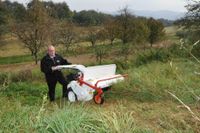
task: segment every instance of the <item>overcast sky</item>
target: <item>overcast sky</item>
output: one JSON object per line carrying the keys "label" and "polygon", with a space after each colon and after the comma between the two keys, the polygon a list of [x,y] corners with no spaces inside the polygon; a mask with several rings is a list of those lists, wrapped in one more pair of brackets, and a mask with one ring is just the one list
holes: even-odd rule
{"label": "overcast sky", "polygon": [[[113,12],[117,11],[122,8],[126,6],[128,6],[129,9],[134,10],[149,10],[153,11],[162,10],[166,10],[182,12],[186,11],[185,7],[183,7],[187,4],[186,0],[51,0],[54,2],[66,2],[69,6],[71,10],[76,10],[76,11],[93,9],[95,10],[107,12]],[[29,2],[31,0],[9,0],[12,1],[17,1],[25,4]],[[49,0],[45,0],[47,1]]]}

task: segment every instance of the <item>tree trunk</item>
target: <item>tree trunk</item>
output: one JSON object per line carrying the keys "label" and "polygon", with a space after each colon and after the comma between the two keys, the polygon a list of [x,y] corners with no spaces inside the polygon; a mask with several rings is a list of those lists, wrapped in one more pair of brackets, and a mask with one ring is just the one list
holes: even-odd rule
{"label": "tree trunk", "polygon": [[153,47],[153,43],[150,43],[151,49]]}
{"label": "tree trunk", "polygon": [[114,39],[109,40],[111,41],[111,45],[113,45],[113,43]]}
{"label": "tree trunk", "polygon": [[99,63],[101,66],[102,62],[102,55],[100,55],[99,59]]}
{"label": "tree trunk", "polygon": [[37,54],[34,54],[35,63],[37,66],[38,62],[38,58]]}

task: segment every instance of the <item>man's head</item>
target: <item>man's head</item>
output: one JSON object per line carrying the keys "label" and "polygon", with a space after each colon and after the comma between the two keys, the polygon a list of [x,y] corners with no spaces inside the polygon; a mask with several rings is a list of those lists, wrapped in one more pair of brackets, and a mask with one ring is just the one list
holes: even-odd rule
{"label": "man's head", "polygon": [[54,57],[55,55],[55,47],[53,45],[49,45],[48,48],[48,53],[50,57]]}

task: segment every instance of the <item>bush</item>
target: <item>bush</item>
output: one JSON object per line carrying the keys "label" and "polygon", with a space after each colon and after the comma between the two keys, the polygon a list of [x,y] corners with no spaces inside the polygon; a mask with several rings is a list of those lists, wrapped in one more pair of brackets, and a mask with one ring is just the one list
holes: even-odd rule
{"label": "bush", "polygon": [[128,69],[132,66],[131,65],[129,61],[125,61],[121,59],[116,59],[115,61],[114,59],[114,64],[118,65],[117,66],[117,70],[120,72],[124,72],[123,71]]}
{"label": "bush", "polygon": [[43,73],[38,70],[39,69],[34,70],[28,69],[23,69],[25,70],[21,70],[17,72],[13,73],[8,72],[0,73],[0,84],[4,84],[5,83],[7,84],[9,82],[24,82],[31,81],[29,82],[38,81],[44,81],[45,78],[44,77]]}
{"label": "bush", "polygon": [[4,84],[9,77],[9,74],[7,73],[0,73],[0,84]]}
{"label": "bush", "polygon": [[185,58],[189,57],[189,53],[183,49],[181,49],[181,46],[175,43],[176,44],[171,44],[173,45],[169,47],[168,50],[168,51],[172,57],[179,57],[184,58],[185,56]]}
{"label": "bush", "polygon": [[156,49],[154,50],[146,51],[143,53],[138,55],[135,61],[135,65],[138,66],[139,66],[150,63],[150,62],[154,61],[167,62],[169,59],[170,58],[170,54],[168,53],[166,49]]}
{"label": "bush", "polygon": [[24,82],[18,82],[16,83],[11,83],[8,87],[7,89],[2,92],[3,95],[15,100],[19,101],[23,104],[34,105],[40,103],[42,99],[43,95],[45,95],[47,92],[46,86],[41,85],[37,84],[35,85],[30,83]]}
{"label": "bush", "polygon": [[32,71],[29,69],[24,69],[26,70],[22,70],[14,74],[12,74],[12,81],[15,82],[20,82],[31,81],[33,77],[32,75]]}
{"label": "bush", "polygon": [[188,35],[186,31],[177,31],[176,33],[176,37],[177,36],[180,38],[184,38],[188,36],[186,35]]}

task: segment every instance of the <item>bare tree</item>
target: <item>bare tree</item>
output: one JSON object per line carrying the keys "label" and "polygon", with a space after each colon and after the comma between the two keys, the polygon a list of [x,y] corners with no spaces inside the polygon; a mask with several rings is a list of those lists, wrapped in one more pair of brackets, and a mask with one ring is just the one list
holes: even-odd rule
{"label": "bare tree", "polygon": [[150,18],[147,23],[149,30],[150,31],[149,34],[148,40],[152,48],[153,43],[154,43],[160,40],[164,37],[165,34],[164,29],[164,25],[159,21],[152,18]]}
{"label": "bare tree", "polygon": [[120,9],[120,14],[121,15],[117,16],[116,24],[117,22],[117,29],[118,39],[119,37],[122,41],[124,45],[125,44],[131,41],[133,36],[132,35],[133,29],[132,25],[134,17],[135,18],[130,12],[128,9],[128,7],[123,8],[121,11]]}
{"label": "bare tree", "polygon": [[91,27],[87,30],[89,30],[87,37],[86,35],[86,40],[90,42],[91,42],[92,46],[93,47],[94,47],[98,39],[98,32],[100,31],[95,28]]}
{"label": "bare tree", "polygon": [[114,40],[117,36],[117,25],[114,19],[111,19],[107,20],[104,24],[104,31],[106,38],[110,40],[110,44],[113,45],[113,42]]}
{"label": "bare tree", "polygon": [[106,35],[104,29],[100,29],[96,34],[98,42],[99,42],[99,45],[94,45],[94,47],[93,47],[96,58],[96,61],[100,64],[102,64],[102,60],[107,57],[108,53],[108,50],[105,44],[107,43],[105,41],[107,37],[107,33]]}
{"label": "bare tree", "polygon": [[47,14],[45,9],[42,4],[39,0],[33,0],[31,6],[28,7],[27,11],[26,22],[15,24],[14,28],[14,32],[18,37],[24,44],[24,45],[31,53],[31,54],[34,58],[36,65],[38,62],[38,54],[43,46],[45,46],[49,36],[49,32],[50,20]]}
{"label": "bare tree", "polygon": [[52,37],[54,44],[62,44],[65,48],[66,51],[69,51],[69,49],[73,42],[75,41],[76,35],[74,28],[74,25],[72,23],[64,22],[60,24],[56,30],[54,34],[53,32],[53,37]]}
{"label": "bare tree", "polygon": [[96,61],[100,64],[102,64],[102,60],[106,57],[107,57],[108,49],[103,45],[98,45],[100,46],[95,46],[94,48],[95,58],[96,56]]}

